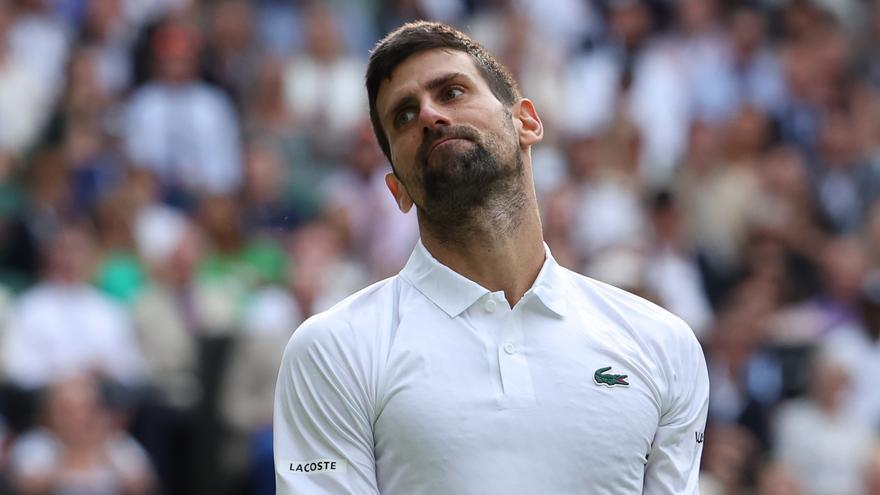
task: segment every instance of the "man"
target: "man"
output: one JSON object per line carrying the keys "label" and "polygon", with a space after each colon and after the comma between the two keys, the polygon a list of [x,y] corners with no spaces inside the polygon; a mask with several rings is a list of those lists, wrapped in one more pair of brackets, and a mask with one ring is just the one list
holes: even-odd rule
{"label": "man", "polygon": [[691,330],[677,317],[632,295],[571,272],[557,265],[544,243],[532,178],[530,148],[542,139],[543,128],[532,102],[521,97],[507,71],[489,54],[462,33],[442,24],[419,22],[403,26],[380,42],[370,57],[366,83],[376,137],[394,167],[386,182],[402,212],[416,208],[421,238],[401,273],[359,292],[328,311],[309,319],[296,331],[285,352],[276,390],[274,429],[277,486],[279,494],[471,494],[695,494],[707,410],[708,380],[703,354]]}

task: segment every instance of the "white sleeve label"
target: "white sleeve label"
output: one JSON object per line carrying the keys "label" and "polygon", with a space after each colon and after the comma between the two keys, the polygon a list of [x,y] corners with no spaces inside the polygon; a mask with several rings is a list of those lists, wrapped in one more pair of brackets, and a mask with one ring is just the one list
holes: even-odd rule
{"label": "white sleeve label", "polygon": [[284,461],[280,471],[287,473],[309,475],[317,474],[344,473],[347,471],[347,462],[342,459],[317,459],[306,461]]}

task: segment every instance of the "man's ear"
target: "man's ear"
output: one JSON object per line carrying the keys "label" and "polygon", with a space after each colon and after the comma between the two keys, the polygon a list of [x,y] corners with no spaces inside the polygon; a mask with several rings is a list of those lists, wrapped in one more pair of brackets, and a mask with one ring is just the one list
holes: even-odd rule
{"label": "man's ear", "polygon": [[385,177],[386,184],[400,210],[404,213],[406,213],[413,207],[413,202],[402,183],[400,182],[395,173],[389,172]]}
{"label": "man's ear", "polygon": [[513,117],[519,121],[518,132],[520,145],[523,147],[531,146],[541,141],[543,137],[543,125],[532,102],[529,99],[523,98],[513,106],[512,111]]}

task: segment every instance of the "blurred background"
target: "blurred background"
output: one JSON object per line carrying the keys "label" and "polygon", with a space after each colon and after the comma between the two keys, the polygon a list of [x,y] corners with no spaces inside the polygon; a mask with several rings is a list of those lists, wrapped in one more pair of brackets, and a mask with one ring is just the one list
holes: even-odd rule
{"label": "blurred background", "polygon": [[547,241],[562,265],[654,300],[686,320],[706,349],[712,388],[701,480],[704,494],[880,494],[880,200],[880,0],[334,0],[0,0],[0,491],[27,494],[105,495],[124,494],[273,494],[271,435],[272,396],[280,356],[287,339],[302,320],[402,267],[418,235],[415,216],[399,214],[382,180],[389,168],[371,134],[362,80],[368,51],[383,34],[408,20],[423,18],[451,22],[482,42],[508,66],[537,107],[548,132],[532,156]]}

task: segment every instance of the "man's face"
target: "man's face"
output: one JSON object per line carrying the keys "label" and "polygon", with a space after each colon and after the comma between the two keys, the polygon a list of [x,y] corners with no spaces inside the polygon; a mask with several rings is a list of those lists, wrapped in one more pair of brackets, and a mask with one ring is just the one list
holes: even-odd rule
{"label": "man's face", "polygon": [[478,206],[504,189],[512,187],[522,173],[521,143],[518,137],[519,125],[507,107],[495,97],[469,55],[461,51],[434,49],[415,54],[402,62],[379,88],[376,107],[390,146],[391,156],[401,190],[392,189],[402,209],[407,211],[410,200],[430,219],[441,222]]}

